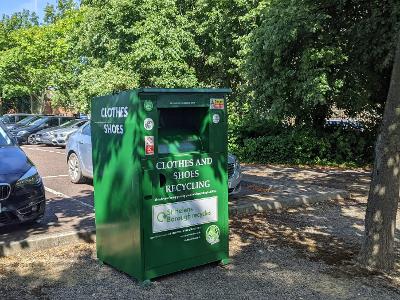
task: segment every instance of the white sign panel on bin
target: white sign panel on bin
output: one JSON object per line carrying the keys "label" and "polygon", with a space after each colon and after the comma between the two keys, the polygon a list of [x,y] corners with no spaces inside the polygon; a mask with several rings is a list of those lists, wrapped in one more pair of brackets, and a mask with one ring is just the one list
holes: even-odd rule
{"label": "white sign panel on bin", "polygon": [[217,196],[199,199],[158,205],[153,206],[152,227],[154,233],[193,226],[196,225],[209,223],[218,221],[218,204]]}

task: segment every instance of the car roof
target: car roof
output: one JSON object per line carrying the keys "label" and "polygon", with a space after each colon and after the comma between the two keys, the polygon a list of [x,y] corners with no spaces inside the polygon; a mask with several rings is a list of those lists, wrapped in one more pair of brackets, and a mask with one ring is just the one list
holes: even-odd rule
{"label": "car roof", "polygon": [[4,114],[4,116],[27,116],[34,115],[36,114],[22,113],[11,113],[9,114]]}

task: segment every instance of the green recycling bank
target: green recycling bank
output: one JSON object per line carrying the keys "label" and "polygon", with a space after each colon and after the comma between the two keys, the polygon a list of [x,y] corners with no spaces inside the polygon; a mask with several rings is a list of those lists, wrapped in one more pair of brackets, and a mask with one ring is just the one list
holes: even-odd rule
{"label": "green recycling bank", "polygon": [[100,260],[142,281],[215,261],[228,262],[228,189],[227,160],[227,110],[226,97],[230,89],[148,89],[144,88],[93,99],[91,119],[94,175],[97,255]]}

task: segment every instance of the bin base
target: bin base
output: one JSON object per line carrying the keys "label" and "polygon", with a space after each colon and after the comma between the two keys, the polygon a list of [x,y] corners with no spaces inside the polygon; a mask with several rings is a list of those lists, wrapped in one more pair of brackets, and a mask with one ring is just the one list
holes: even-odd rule
{"label": "bin base", "polygon": [[152,284],[151,280],[147,279],[148,280],[141,281],[140,284],[142,287],[148,287],[152,285]]}
{"label": "bin base", "polygon": [[221,266],[225,266],[231,263],[231,259],[229,258],[225,258],[227,259],[222,259],[220,262],[220,264]]}

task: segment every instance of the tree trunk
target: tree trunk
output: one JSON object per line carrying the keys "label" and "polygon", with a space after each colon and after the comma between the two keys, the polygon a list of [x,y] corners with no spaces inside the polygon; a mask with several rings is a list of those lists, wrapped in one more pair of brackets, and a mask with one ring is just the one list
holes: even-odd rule
{"label": "tree trunk", "polygon": [[45,110],[46,103],[45,98],[46,100],[46,90],[44,90],[41,95],[40,98],[40,113],[43,114]]}
{"label": "tree trunk", "polygon": [[368,201],[365,222],[365,236],[360,255],[360,263],[369,269],[385,271],[389,271],[393,269],[395,264],[394,239],[396,227],[396,217],[400,193],[400,37],[397,46],[390,87],[389,93],[387,98],[381,130],[376,146],[375,161]]}
{"label": "tree trunk", "polygon": [[33,114],[34,113],[33,110],[33,97],[31,93],[30,96],[30,113]]}

